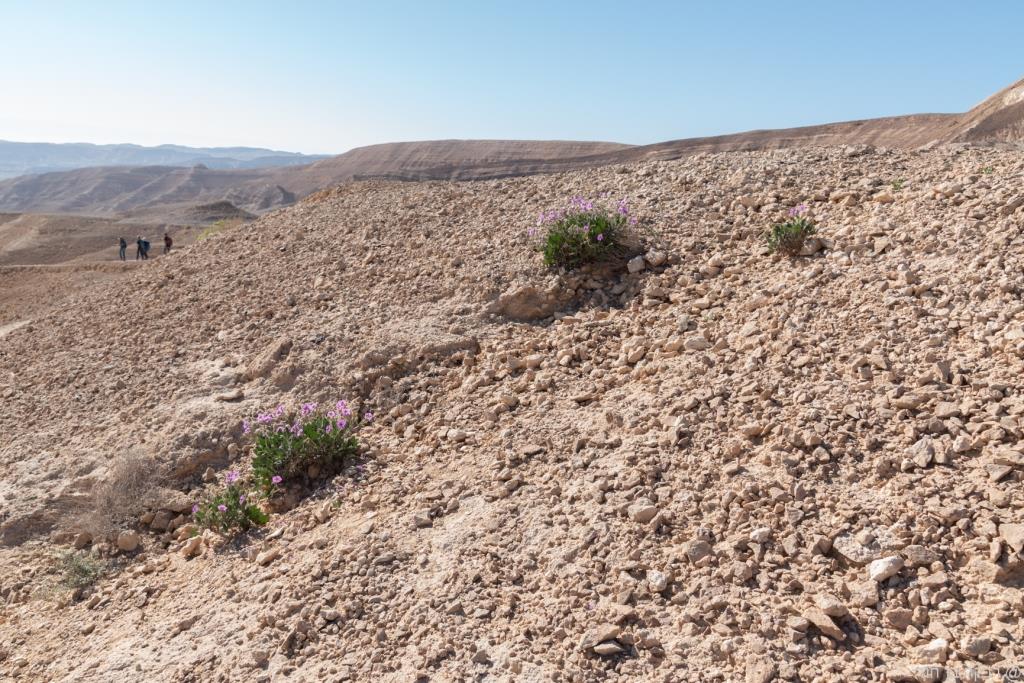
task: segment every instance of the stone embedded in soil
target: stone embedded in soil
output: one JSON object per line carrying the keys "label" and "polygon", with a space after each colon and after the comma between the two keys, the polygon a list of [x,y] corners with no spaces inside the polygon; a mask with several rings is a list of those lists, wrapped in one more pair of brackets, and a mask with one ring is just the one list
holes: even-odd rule
{"label": "stone embedded in soil", "polygon": [[845,641],[846,635],[835,623],[829,615],[819,608],[814,606],[808,606],[803,609],[801,613],[803,617],[807,620],[825,635],[837,641]]}
{"label": "stone embedded in soil", "polygon": [[1024,524],[1001,524],[999,527],[999,534],[1007,544],[1014,552],[1021,553],[1024,549]]}
{"label": "stone embedded in soil", "polygon": [[645,261],[643,256],[638,255],[630,259],[627,263],[627,269],[629,273],[634,274],[638,273],[644,270],[646,266]]}
{"label": "stone embedded in soil", "polygon": [[649,522],[657,516],[658,512],[658,508],[647,499],[640,499],[630,506],[628,511],[631,519],[636,522],[643,523]]}
{"label": "stone embedded in soil", "polygon": [[141,539],[138,533],[131,531],[123,531],[118,534],[116,541],[116,545],[121,551],[130,552],[136,550],[139,546]]}
{"label": "stone embedded in soil", "polygon": [[598,655],[607,656],[618,654],[624,651],[624,649],[621,644],[614,640],[610,640],[598,644],[593,647],[593,651]]}
{"label": "stone embedded in soil", "polygon": [[828,594],[820,594],[815,597],[815,604],[827,615],[831,617],[841,617],[846,616],[849,612],[847,608],[836,596]]}
{"label": "stone embedded in soil", "polygon": [[201,536],[193,536],[185,541],[185,542],[181,549],[181,554],[186,558],[195,556],[201,552],[203,540]]}

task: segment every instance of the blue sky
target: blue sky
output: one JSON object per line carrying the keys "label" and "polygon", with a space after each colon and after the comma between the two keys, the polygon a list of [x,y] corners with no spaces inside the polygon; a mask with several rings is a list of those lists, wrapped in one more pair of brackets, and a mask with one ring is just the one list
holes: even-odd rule
{"label": "blue sky", "polygon": [[1020,34],[1024,21],[1024,2],[905,1],[617,2],[366,1],[210,2],[0,0],[0,139],[203,145],[248,145],[307,152],[335,153],[376,142],[449,138],[586,139],[634,143],[908,113],[962,111],[1024,76]]}

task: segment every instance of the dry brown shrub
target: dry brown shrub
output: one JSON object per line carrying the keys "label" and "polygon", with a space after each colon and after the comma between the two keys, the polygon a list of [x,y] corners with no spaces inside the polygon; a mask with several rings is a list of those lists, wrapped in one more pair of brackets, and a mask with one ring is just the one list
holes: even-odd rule
{"label": "dry brown shrub", "polygon": [[163,485],[166,473],[153,457],[134,451],[127,451],[114,461],[105,479],[94,486],[83,521],[85,529],[96,539],[114,536],[118,532],[134,524],[155,491]]}

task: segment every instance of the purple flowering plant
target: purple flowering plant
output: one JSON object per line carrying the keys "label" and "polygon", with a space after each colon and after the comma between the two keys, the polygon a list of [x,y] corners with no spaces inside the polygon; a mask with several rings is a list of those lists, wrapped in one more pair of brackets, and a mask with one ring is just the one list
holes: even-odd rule
{"label": "purple flowering plant", "polygon": [[536,227],[529,229],[528,235],[537,241],[536,247],[543,255],[545,266],[575,268],[587,263],[596,262],[623,252],[630,232],[638,223],[637,218],[631,214],[627,199],[623,199],[613,202],[605,195],[595,201],[579,196],[571,198],[565,208],[544,211],[539,215]]}
{"label": "purple flowering plant", "polygon": [[815,223],[807,216],[808,208],[806,204],[800,204],[788,210],[787,220],[773,225],[766,234],[765,238],[769,249],[772,253],[781,253],[788,256],[797,256],[803,248],[806,239],[818,232]]}
{"label": "purple flowering plant", "polygon": [[310,403],[303,404],[298,411],[288,411],[281,406],[274,410],[257,416],[254,421],[243,423],[243,432],[251,435],[254,441],[251,469],[253,481],[257,488],[269,497],[284,481],[301,477],[312,464],[323,468],[343,466],[358,454],[359,444],[355,434],[361,425],[372,420],[372,413],[366,412],[361,418],[346,400],[340,400],[327,406]]}
{"label": "purple flowering plant", "polygon": [[206,500],[193,506],[193,517],[198,525],[225,533],[236,531],[245,531],[254,526],[263,526],[270,518],[255,502],[255,497],[248,490],[237,471],[232,470],[225,476],[225,486],[218,492]]}

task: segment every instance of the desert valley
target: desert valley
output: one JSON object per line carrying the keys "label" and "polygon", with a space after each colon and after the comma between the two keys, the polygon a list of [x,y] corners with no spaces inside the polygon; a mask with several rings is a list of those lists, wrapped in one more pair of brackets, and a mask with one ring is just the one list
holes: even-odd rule
{"label": "desert valley", "polygon": [[[19,681],[888,681],[1015,680],[1024,663],[1024,80],[962,114],[925,114],[633,146],[618,143],[450,140],[376,145],[324,158],[257,150],[162,150],[99,150],[125,163],[99,164],[88,148],[56,163],[76,165],[0,179],[0,676]],[[318,418],[329,408],[326,432],[358,428],[358,445],[334,468],[318,462],[267,480],[259,501],[242,483],[263,481],[257,435],[282,415]],[[536,229],[606,201],[634,235],[611,259],[548,267],[536,249]],[[773,252],[764,232],[796,216],[814,226],[790,256]],[[208,523],[225,490],[238,500],[242,529]],[[133,261],[136,234],[154,242],[153,258]],[[163,232],[176,236],[171,254],[156,254]],[[131,243],[127,263],[116,258],[120,235]],[[19,157],[17,169],[45,168]]]}

